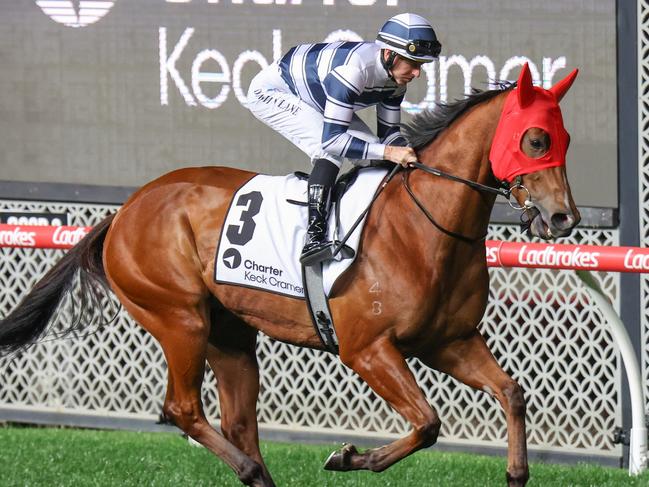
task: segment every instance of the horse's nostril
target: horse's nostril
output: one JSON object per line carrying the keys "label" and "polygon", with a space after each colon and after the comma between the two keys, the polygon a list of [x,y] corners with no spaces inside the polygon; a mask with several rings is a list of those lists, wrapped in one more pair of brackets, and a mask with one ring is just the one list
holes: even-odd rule
{"label": "horse's nostril", "polygon": [[564,230],[569,229],[573,227],[575,223],[574,217],[568,214],[560,213],[554,213],[551,218],[551,222],[552,226],[560,230]]}

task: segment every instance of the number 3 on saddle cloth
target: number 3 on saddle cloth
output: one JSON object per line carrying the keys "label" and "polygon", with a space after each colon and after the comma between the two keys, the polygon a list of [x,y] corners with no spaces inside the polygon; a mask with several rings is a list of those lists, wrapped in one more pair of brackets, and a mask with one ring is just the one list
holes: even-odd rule
{"label": "number 3 on saddle cloth", "polygon": [[[254,176],[238,190],[232,199],[217,248],[215,264],[215,281],[259,289],[296,298],[304,298],[303,277],[299,258],[304,244],[307,222],[307,206],[295,202],[307,202],[307,181],[294,174],[279,177],[263,175]],[[340,228],[336,226],[335,207],[330,211],[329,238],[339,240],[345,235],[368,206],[375,192],[387,173],[385,168],[368,167],[359,170],[355,182],[349,187],[340,200]],[[353,262],[353,258],[324,261],[322,271],[324,292],[328,296],[336,280]],[[345,243],[357,253],[365,218],[362,224],[358,225]]]}

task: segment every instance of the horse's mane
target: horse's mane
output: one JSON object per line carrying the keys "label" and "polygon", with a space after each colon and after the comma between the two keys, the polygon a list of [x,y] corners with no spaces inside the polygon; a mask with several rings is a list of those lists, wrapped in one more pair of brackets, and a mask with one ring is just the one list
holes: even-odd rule
{"label": "horse's mane", "polygon": [[460,100],[457,100],[451,103],[436,103],[436,108],[432,110],[426,110],[413,117],[411,121],[402,125],[401,131],[412,147],[416,149],[423,147],[432,141],[455,120],[468,109],[490,99],[503,92],[513,88],[516,83],[504,82],[497,81],[496,83],[497,89],[484,91],[473,88],[471,94]]}

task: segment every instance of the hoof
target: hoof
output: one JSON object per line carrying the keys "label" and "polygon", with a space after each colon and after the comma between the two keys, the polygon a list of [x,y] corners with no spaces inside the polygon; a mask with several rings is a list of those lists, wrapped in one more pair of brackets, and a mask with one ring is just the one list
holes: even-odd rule
{"label": "hoof", "polygon": [[268,484],[265,482],[263,474],[263,468],[256,462],[248,458],[238,476],[242,484],[253,487],[266,487]]}
{"label": "hoof", "polygon": [[506,473],[507,483],[508,487],[523,487],[526,485],[529,478],[529,471],[526,469],[519,472],[515,475],[510,474],[509,472]]}
{"label": "hoof", "polygon": [[324,470],[339,471],[348,471],[352,469],[351,460],[354,455],[359,454],[355,446],[350,444],[344,444],[341,450],[333,452],[327,459],[324,466]]}

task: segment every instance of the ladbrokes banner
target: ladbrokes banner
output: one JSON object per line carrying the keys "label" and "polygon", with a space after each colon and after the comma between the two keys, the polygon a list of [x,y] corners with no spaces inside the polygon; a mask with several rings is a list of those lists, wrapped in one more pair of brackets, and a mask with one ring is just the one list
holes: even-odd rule
{"label": "ladbrokes banner", "polygon": [[[486,89],[492,79],[516,79],[521,64],[529,62],[535,82],[547,87],[579,66],[580,77],[562,103],[566,126],[573,136],[567,165],[579,206],[617,206],[616,177],[615,1],[590,2],[572,0],[478,2],[469,0],[448,1],[368,0],[143,0],[90,1],[24,0],[0,3],[0,180],[137,186],[169,170],[192,165],[231,165],[278,175],[307,167],[307,158],[277,134],[261,124],[242,106],[251,77],[290,47],[301,42],[372,39],[386,18],[408,10],[431,20],[443,45],[440,61],[427,65],[422,77],[411,84],[403,106],[408,115],[461,96],[472,87]],[[371,112],[365,119],[375,126]]]}

